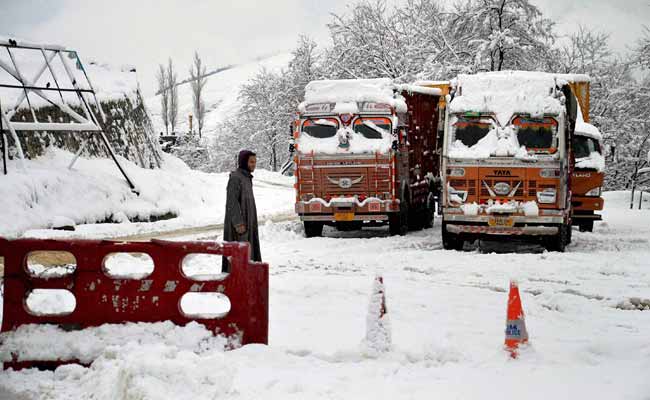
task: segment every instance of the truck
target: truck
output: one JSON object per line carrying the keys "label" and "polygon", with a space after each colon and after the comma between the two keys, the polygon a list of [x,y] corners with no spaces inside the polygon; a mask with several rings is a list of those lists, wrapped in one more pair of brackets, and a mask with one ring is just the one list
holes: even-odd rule
{"label": "truck", "polygon": [[440,156],[437,152],[438,104],[441,93],[439,89],[413,85],[398,85],[390,79],[323,80],[310,82],[306,87],[304,101],[299,105],[297,115],[292,126],[293,138],[290,149],[293,153],[295,184],[295,210],[304,225],[306,237],[321,236],[325,225],[333,226],[340,230],[357,230],[367,226],[389,226],[390,233],[404,235],[409,230],[433,226],[436,197],[439,192],[439,174]]}
{"label": "truck", "polygon": [[573,75],[518,71],[501,71],[458,76],[452,83],[445,115],[445,129],[442,147],[442,240],[444,249],[462,250],[465,241],[488,238],[523,238],[540,241],[549,251],[563,251],[571,240],[572,206],[571,190],[574,165],[572,142],[580,108],[579,98],[573,93],[582,90],[589,78],[583,75]]}
{"label": "truck", "polygon": [[598,128],[590,124],[589,107],[589,87],[587,82],[582,88],[572,85],[574,93],[578,99],[580,108],[572,142],[572,151],[575,162],[574,170],[571,178],[572,208],[572,225],[578,227],[581,232],[592,232],[595,221],[602,220],[602,216],[597,212],[604,210],[604,200],[601,196],[604,177],[605,160],[602,142],[602,136]]}

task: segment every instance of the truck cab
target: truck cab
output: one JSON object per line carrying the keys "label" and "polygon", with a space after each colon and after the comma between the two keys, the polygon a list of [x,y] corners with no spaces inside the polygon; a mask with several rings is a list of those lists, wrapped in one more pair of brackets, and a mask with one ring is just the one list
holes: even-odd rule
{"label": "truck cab", "polygon": [[572,223],[582,231],[592,232],[595,221],[602,220],[602,216],[597,212],[604,210],[604,200],[601,196],[604,176],[605,159],[603,154],[602,137],[597,128],[592,125],[580,121],[576,126],[572,144],[573,155],[575,159],[575,166],[572,176],[572,204],[573,210]]}
{"label": "truck cab", "polygon": [[506,71],[467,75],[460,75],[452,86],[451,100],[447,107],[443,149],[442,181],[443,185],[443,221],[442,228],[443,248],[461,250],[464,242],[482,238],[503,238],[522,237],[538,240],[549,250],[563,251],[571,239],[571,193],[569,189],[573,168],[570,147],[578,109],[577,102],[567,81],[552,74],[514,71]]}
{"label": "truck cab", "polygon": [[306,237],[321,236],[324,225],[331,225],[340,230],[355,230],[367,226],[389,225],[392,234],[405,234],[409,228],[420,223],[422,228],[432,224],[431,177],[438,175],[438,164],[435,159],[437,116],[437,104],[440,94],[438,89],[395,85],[390,79],[370,79],[364,80],[311,81],[306,88],[305,100],[300,106],[293,128],[294,169],[296,196],[295,211],[303,221]]}

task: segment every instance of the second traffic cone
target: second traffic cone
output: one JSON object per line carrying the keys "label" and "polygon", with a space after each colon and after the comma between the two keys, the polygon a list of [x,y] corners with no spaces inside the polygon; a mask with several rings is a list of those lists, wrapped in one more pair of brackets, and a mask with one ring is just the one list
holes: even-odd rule
{"label": "second traffic cone", "polygon": [[524,315],[519,292],[518,283],[515,281],[510,281],[510,287],[507,310],[507,315],[505,335],[505,346],[513,358],[516,358],[518,354],[517,350],[520,344],[524,344],[528,342],[528,334],[526,328]]}
{"label": "second traffic cone", "polygon": [[364,341],[364,352],[371,357],[377,357],[380,353],[384,353],[390,350],[392,345],[390,321],[386,304],[385,289],[382,275],[377,275],[374,280],[368,311],[366,324],[366,337]]}

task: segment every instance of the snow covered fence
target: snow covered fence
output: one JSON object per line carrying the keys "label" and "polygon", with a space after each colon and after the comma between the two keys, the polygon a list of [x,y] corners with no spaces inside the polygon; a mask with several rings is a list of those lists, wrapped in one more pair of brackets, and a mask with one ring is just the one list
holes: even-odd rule
{"label": "snow covered fence", "polygon": [[[20,368],[44,365],[50,367],[79,360],[55,354],[50,357],[34,356],[30,349],[30,338],[15,338],[19,334],[39,331],[38,325],[48,324],[57,325],[57,334],[72,335],[70,331],[110,324],[171,322],[182,327],[194,321],[201,324],[214,335],[223,335],[231,348],[250,343],[268,343],[268,264],[249,262],[249,244],[243,243],[168,242],[164,241],[138,242],[123,242],[79,240],[45,240],[25,239],[10,241],[0,238],[0,253],[5,259],[3,320],[0,338],[0,356],[5,368]],[[229,273],[222,272],[222,257],[229,259]],[[26,348],[4,348],[8,343],[24,343]]]}

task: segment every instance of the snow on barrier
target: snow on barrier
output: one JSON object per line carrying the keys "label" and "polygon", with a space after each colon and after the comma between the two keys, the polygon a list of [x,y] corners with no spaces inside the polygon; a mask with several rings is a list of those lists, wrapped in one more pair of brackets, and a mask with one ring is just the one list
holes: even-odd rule
{"label": "snow on barrier", "polygon": [[[0,238],[0,256],[4,256],[4,306],[1,332],[13,332],[19,327],[30,324],[54,324],[65,330],[76,330],[108,324],[135,322],[152,323],[166,321],[182,326],[194,321],[203,325],[215,335],[225,335],[233,347],[253,343],[268,344],[268,264],[250,262],[248,243],[173,242],[153,240],[149,242],[124,242],[80,240],[41,240],[33,239],[7,240]],[[53,367],[77,360],[58,360],[41,363],[37,360],[23,359],[12,353],[10,361],[4,360],[4,368],[21,368],[38,366]],[[222,273],[222,257],[227,257],[230,267],[228,273]],[[214,299],[222,301],[207,311]]]}

